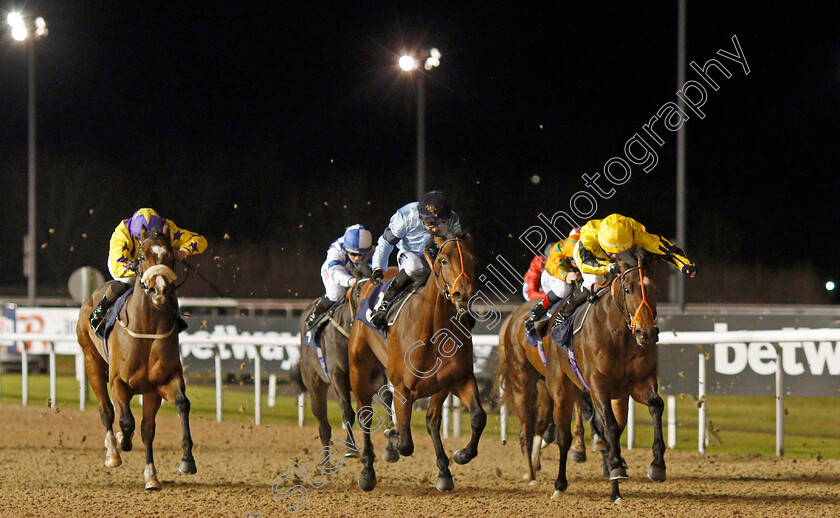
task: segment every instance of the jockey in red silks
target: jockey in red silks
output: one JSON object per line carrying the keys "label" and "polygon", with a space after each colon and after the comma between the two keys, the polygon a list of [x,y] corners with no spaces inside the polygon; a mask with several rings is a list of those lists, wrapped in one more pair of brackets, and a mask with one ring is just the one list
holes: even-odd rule
{"label": "jockey in red silks", "polygon": [[533,258],[530,264],[528,271],[524,274],[524,278],[522,294],[526,301],[531,300],[544,298],[545,294],[542,290],[541,281],[541,277],[544,270],[546,261],[551,249],[554,245],[548,244],[542,255],[538,255]]}
{"label": "jockey in red silks", "polygon": [[[177,261],[181,261],[190,255],[202,253],[207,246],[207,240],[199,234],[180,228],[171,221],[163,218],[152,208],[140,208],[129,218],[120,222],[112,234],[109,245],[108,269],[115,282],[111,282],[105,294],[90,314],[90,322],[93,329],[98,333],[108,310],[121,295],[127,291],[136,276],[131,264],[136,260],[141,248],[140,233],[144,228],[148,233],[154,230],[163,231],[164,226],[168,226],[172,247]],[[180,331],[186,328],[186,323],[179,318]]]}

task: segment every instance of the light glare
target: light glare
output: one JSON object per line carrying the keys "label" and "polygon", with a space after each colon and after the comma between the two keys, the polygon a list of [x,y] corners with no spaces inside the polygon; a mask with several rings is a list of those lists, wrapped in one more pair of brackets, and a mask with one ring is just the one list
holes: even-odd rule
{"label": "light glare", "polygon": [[416,60],[412,57],[407,55],[404,55],[399,58],[399,65],[401,69],[407,72],[412,70],[416,68],[417,64]]}
{"label": "light glare", "polygon": [[17,12],[10,12],[7,16],[7,21],[10,26],[14,28],[23,25],[23,20],[21,14]]}
{"label": "light glare", "polygon": [[441,56],[441,54],[438,49],[434,48],[433,47],[430,51],[430,53],[431,57],[437,59],[435,60],[440,60]]}
{"label": "light glare", "polygon": [[832,291],[834,290],[836,286],[834,282],[832,281],[828,281],[827,283],[826,281],[825,287],[827,291]]}
{"label": "light glare", "polygon": [[12,37],[17,41],[23,41],[27,38],[28,34],[28,30],[23,25],[13,26],[12,33]]}
{"label": "light glare", "polygon": [[46,26],[46,23],[43,17],[38,17],[35,21],[36,30],[35,32],[38,37],[43,37],[47,36],[49,31]]}

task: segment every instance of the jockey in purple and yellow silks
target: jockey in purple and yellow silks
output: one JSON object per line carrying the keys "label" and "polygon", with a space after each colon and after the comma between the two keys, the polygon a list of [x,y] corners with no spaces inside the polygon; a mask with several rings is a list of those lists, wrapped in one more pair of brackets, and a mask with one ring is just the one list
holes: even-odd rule
{"label": "jockey in purple and yellow silks", "polygon": [[138,209],[129,219],[121,221],[112,234],[109,245],[109,254],[107,262],[109,272],[116,282],[111,282],[105,294],[91,313],[90,320],[92,328],[98,332],[107,311],[113,304],[128,288],[136,275],[130,264],[136,259],[141,245],[140,234],[143,229],[149,232],[155,229],[162,231],[164,225],[168,226],[172,246],[176,260],[181,261],[187,256],[202,253],[208,245],[204,236],[177,227],[174,223],[161,217],[155,210],[148,208]]}

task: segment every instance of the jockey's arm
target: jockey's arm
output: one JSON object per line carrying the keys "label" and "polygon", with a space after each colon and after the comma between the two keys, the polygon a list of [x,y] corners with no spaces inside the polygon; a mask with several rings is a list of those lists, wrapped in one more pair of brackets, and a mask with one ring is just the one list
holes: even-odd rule
{"label": "jockey's arm", "polygon": [[600,250],[597,234],[591,235],[582,233],[580,241],[575,245],[574,252],[574,259],[578,266],[581,272],[594,275],[606,275],[608,272],[607,267],[611,261],[605,258],[599,258],[594,251]]}
{"label": "jockey's arm", "polygon": [[109,245],[109,258],[108,256],[109,267],[116,277],[123,278],[131,277],[136,275],[134,271],[129,268],[131,262],[135,259],[136,249],[134,241],[130,236],[128,230],[122,221],[114,231],[111,237]]}
{"label": "jockey's arm", "polygon": [[562,250],[562,242],[561,240],[560,247],[554,245],[546,262],[545,269],[548,274],[565,281],[567,276],[572,270],[570,259],[563,255]]}
{"label": "jockey's arm", "polygon": [[176,252],[181,251],[186,252],[185,256],[199,254],[205,250],[208,244],[206,238],[196,233],[178,227],[170,220],[166,220],[169,227],[171,238],[171,243],[173,248]]}
{"label": "jockey's arm", "polygon": [[662,236],[644,232],[636,234],[635,239],[637,246],[641,247],[650,252],[658,255],[667,262],[675,266],[682,271],[684,266],[696,267],[686,256],[685,252],[679,247],[675,245]]}
{"label": "jockey's arm", "polygon": [[371,261],[373,268],[381,268],[383,271],[387,269],[389,257],[395,245],[406,235],[407,231],[405,221],[401,213],[397,212],[392,217],[387,228],[379,238]]}

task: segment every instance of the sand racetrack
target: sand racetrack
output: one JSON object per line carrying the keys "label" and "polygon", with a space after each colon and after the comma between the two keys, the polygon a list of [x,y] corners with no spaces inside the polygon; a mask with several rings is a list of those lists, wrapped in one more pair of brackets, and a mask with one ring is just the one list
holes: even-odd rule
{"label": "sand racetrack", "polygon": [[[569,488],[561,501],[550,501],[558,456],[556,446],[547,447],[537,485],[530,486],[519,480],[525,466],[514,439],[503,445],[496,436],[483,437],[479,457],[466,466],[451,464],[456,486],[452,493],[440,494],[433,486],[437,474],[430,438],[424,433],[415,435],[415,456],[390,464],[377,460],[378,487],[370,493],[363,493],[356,484],[361,464],[351,458],[318,489],[308,488],[306,500],[294,516],[660,516],[840,516],[840,460],[799,460],[727,455],[704,455],[680,451],[667,451],[668,481],[657,485],[644,476],[652,456],[648,448],[624,452],[631,478],[622,484],[625,505],[609,504],[609,488],[592,453],[585,465],[569,464]],[[274,499],[271,485],[279,474],[292,471],[294,463],[311,463],[320,445],[315,427],[302,428],[192,419],[198,475],[182,476],[175,470],[180,458],[180,428],[176,417],[159,417],[155,445],[156,465],[164,490],[150,493],[143,490],[144,454],[137,421],[134,451],[122,453],[123,465],[114,469],[104,468],[103,429],[96,411],[61,410],[57,413],[46,408],[0,405],[0,487],[0,516],[281,516],[298,498]],[[444,440],[448,454],[466,444],[466,438]],[[381,456],[384,438],[376,437],[377,454]]]}

